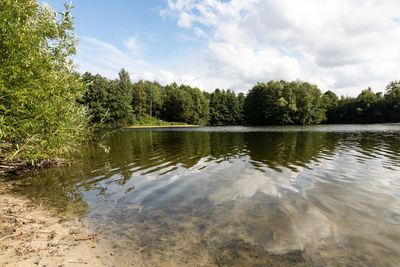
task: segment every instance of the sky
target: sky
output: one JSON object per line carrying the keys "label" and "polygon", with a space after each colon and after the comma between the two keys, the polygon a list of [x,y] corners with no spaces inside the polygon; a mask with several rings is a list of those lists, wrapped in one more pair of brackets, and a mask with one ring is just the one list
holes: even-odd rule
{"label": "sky", "polygon": [[[111,78],[116,78],[121,68],[125,68],[134,80],[155,80],[165,85],[174,82],[187,84],[208,91],[218,88],[246,92],[258,82],[267,82],[271,80],[300,80],[316,84],[323,91],[331,90],[340,95],[355,96],[370,86],[375,92],[383,91],[388,82],[400,79],[400,0],[129,0],[113,0],[72,0],[75,30],[79,40],[78,51],[74,58],[80,72],[90,71]],[[45,0],[49,5],[59,11],[63,10],[63,0]]]}

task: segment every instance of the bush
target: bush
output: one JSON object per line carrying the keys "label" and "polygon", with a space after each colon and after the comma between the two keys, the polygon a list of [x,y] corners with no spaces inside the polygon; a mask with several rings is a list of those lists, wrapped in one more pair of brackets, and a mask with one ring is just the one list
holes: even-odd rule
{"label": "bush", "polygon": [[71,6],[65,5],[66,11],[62,13],[57,13],[46,5],[40,5],[36,0],[0,0],[0,140],[1,156],[2,160],[11,160],[20,159],[35,162],[42,159],[59,157],[72,149],[74,144],[82,138],[86,127],[85,110],[76,100],[81,96],[82,90],[78,74],[74,73],[74,66],[70,56],[75,53],[76,39],[73,33]]}

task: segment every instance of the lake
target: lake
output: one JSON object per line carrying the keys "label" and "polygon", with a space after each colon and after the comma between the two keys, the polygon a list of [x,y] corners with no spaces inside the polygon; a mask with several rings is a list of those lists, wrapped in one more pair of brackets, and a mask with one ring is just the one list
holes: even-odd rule
{"label": "lake", "polygon": [[114,132],[104,132],[97,143],[86,146],[74,165],[39,172],[21,190],[37,201],[54,207],[59,211],[83,217],[90,230],[100,236],[99,245],[115,256],[118,266],[130,265],[145,266],[292,266],[398,266],[400,259],[400,124],[382,124],[378,125],[341,125],[262,127],[207,127],[184,129],[130,129]]}

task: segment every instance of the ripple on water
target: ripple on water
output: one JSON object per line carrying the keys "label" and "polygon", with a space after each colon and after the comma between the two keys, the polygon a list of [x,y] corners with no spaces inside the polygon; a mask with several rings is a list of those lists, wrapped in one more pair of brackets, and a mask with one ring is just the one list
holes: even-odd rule
{"label": "ripple on water", "polygon": [[23,191],[64,211],[79,203],[89,225],[102,231],[100,244],[115,253],[119,265],[160,265],[167,266],[186,265],[223,266],[265,265],[327,266],[334,265],[395,266],[400,260],[400,124],[388,125],[356,126],[352,125],[300,127],[208,127],[195,129],[137,130],[122,131],[108,136],[99,147],[95,143],[85,150],[78,165],[46,171],[37,175]]}

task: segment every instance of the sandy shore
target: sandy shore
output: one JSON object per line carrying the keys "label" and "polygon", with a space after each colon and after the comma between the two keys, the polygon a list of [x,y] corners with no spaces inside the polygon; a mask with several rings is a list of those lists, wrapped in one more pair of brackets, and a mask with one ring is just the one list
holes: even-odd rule
{"label": "sandy shore", "polygon": [[28,199],[10,192],[15,183],[11,181],[0,181],[0,266],[112,266],[110,259],[111,256],[102,251],[97,245],[97,238],[96,233],[88,233],[81,219],[58,215],[53,212],[42,207],[32,204]]}

